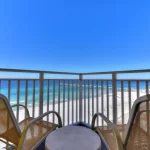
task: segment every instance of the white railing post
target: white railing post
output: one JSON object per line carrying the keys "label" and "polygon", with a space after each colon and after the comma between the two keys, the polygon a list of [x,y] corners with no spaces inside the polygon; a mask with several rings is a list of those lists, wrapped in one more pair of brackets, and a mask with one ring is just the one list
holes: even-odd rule
{"label": "white railing post", "polygon": [[40,72],[40,83],[39,96],[39,115],[43,114],[43,87],[44,77],[44,73],[42,72]]}
{"label": "white railing post", "polygon": [[79,120],[81,123],[82,119],[82,74],[80,74],[79,77],[79,86],[80,84],[79,89],[80,87],[79,92]]}
{"label": "white railing post", "polygon": [[112,88],[113,102],[113,123],[115,123],[116,125],[117,121],[117,92],[116,81],[117,77],[116,73],[112,73]]}

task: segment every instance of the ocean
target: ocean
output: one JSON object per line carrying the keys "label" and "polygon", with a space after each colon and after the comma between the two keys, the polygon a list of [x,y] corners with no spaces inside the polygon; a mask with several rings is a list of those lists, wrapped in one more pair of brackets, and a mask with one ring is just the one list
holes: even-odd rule
{"label": "ocean", "polygon": [[[25,104],[25,99],[27,102],[28,107],[32,106],[34,97],[35,99],[35,105],[39,105],[39,96],[40,84],[39,80],[20,80],[19,84],[17,80],[11,80],[10,82],[7,80],[1,80],[0,83],[0,93],[6,95],[4,96],[9,97],[10,104],[16,104],[18,99],[20,104]],[[43,101],[44,105],[46,105],[48,100],[49,100],[49,104],[53,103],[54,100],[56,104],[60,99],[60,103],[61,102],[69,100],[75,100],[79,99],[79,81],[77,80],[69,80],[71,81],[65,80],[44,80],[43,87]],[[102,92],[105,94],[108,92],[110,95],[112,92],[112,82],[111,80],[107,82],[108,81],[99,81],[93,80],[93,83],[92,80],[86,80],[82,82],[82,98],[86,98],[91,97],[101,96]],[[145,90],[146,88],[146,82],[144,81],[140,81],[139,84],[139,89]],[[131,81],[130,83],[130,87],[132,91],[136,91],[136,87],[137,85],[135,81]],[[117,80],[117,91],[121,91],[121,82]],[[128,91],[128,81],[124,81],[124,91]],[[150,85],[149,83],[148,87],[149,89]],[[59,87],[58,85],[60,85],[60,89]],[[92,90],[92,86],[94,87]],[[9,89],[8,87],[10,87],[10,91]],[[107,87],[108,84],[108,89]]]}

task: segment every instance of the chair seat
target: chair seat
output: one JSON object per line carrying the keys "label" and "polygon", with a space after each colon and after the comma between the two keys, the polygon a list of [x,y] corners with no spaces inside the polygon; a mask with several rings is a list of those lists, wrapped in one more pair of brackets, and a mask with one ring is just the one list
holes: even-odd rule
{"label": "chair seat", "polygon": [[[49,133],[58,127],[58,125],[45,121],[41,120],[39,121],[38,121],[32,125],[31,126],[28,130],[25,138],[23,146],[24,148],[24,150],[30,150],[42,140],[40,139],[44,139],[48,134]],[[26,118],[26,119],[22,121],[19,123],[19,127],[20,127],[22,133],[23,130],[26,126],[33,118]]]}
{"label": "chair seat", "polygon": [[[28,130],[25,138],[23,146],[24,148],[24,150],[30,150],[42,140],[40,139],[44,139],[47,135],[49,133],[58,127],[58,125],[45,121],[41,120],[38,121],[32,125],[31,126]],[[6,132],[1,135],[1,137],[6,139],[11,142],[17,145],[18,145],[18,140],[16,140],[16,132],[13,131],[16,131],[12,128]],[[22,133],[24,129],[32,119],[35,119],[30,117],[25,119],[19,123],[19,126],[21,130]],[[10,133],[11,135],[12,133],[14,138],[9,138]]]}
{"label": "chair seat", "polygon": [[136,125],[135,123],[132,128],[133,128],[133,129],[130,135],[127,147],[126,146],[126,150],[133,150],[131,149],[135,150],[133,149],[138,150],[150,150],[150,132],[148,131],[144,131],[142,127],[141,129],[142,122],[139,126],[136,121]]}
{"label": "chair seat", "polygon": [[[107,144],[110,148],[112,150],[118,150],[116,149],[117,147],[117,142],[115,137],[114,136],[114,132],[113,134],[112,128],[111,128],[107,126],[100,126],[95,128],[96,131]],[[122,138],[123,138],[123,136],[125,129],[126,125],[117,125],[117,128]]]}

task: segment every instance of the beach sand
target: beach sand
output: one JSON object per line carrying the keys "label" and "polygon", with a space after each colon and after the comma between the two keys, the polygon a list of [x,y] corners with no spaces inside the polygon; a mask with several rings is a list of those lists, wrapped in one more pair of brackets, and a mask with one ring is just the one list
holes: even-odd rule
{"label": "beach sand", "polygon": [[[64,125],[72,124],[73,123],[79,121],[79,100],[70,101],[72,100],[70,100],[68,104],[68,101],[65,101],[65,103],[60,103],[60,114],[61,118],[64,123]],[[92,99],[92,98],[84,100],[83,98],[82,102],[82,120],[87,123],[91,124],[93,114],[97,112],[102,112],[102,97],[100,96],[97,100],[96,96],[93,100]],[[113,105],[112,100],[112,94],[110,94],[108,98],[106,94],[104,94],[103,97],[103,114],[107,116],[107,112],[109,112],[109,119],[112,120]],[[127,123],[129,115],[129,96],[128,92],[124,92],[124,122]],[[122,123],[121,99],[121,92],[117,92],[117,122],[118,124]],[[133,103],[137,98],[137,93],[136,91],[132,91],[131,94],[131,105],[132,107]],[[56,110],[54,111],[58,112],[58,103],[56,103],[53,109],[53,104],[50,104],[49,106],[49,110]],[[19,112],[19,121],[20,121],[24,118],[25,114],[24,116],[25,113],[23,109],[22,108]],[[35,117],[39,116],[39,107],[35,107]],[[145,90],[141,90],[140,92],[140,96],[144,95],[146,94]],[[47,112],[47,105],[44,105],[43,108],[43,113],[46,112]],[[49,115],[49,121],[52,122],[53,120],[53,115]],[[30,107],[28,107],[31,117],[32,115],[32,108]],[[54,117],[55,123],[58,123],[57,117]],[[101,119],[99,119],[99,121],[98,125],[101,125]],[[107,101],[109,98],[109,102],[107,105]],[[43,119],[45,120],[48,118],[46,117]],[[92,111],[92,107],[95,108]],[[68,110],[68,105],[69,107],[69,113]],[[92,100],[93,102],[93,107],[92,105]],[[15,114],[17,113],[14,110]],[[107,109],[108,106],[108,111]],[[73,119],[72,117],[73,115]]]}

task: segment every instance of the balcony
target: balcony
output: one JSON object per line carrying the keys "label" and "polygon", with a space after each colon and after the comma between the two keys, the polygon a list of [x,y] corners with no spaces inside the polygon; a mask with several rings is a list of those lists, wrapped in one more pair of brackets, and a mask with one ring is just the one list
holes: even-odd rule
{"label": "balcony", "polygon": [[[50,110],[53,110],[59,113],[62,119],[63,126],[81,122],[85,124],[91,125],[92,117],[95,113],[100,112],[105,115],[109,119],[116,124],[123,124],[127,123],[127,122],[133,103],[138,97],[149,93],[150,89],[150,78],[149,74],[150,70],[140,70],[120,71],[106,72],[84,73],[57,72],[47,71],[29,70],[9,69],[0,69],[0,93],[5,95],[8,99],[11,105],[16,104],[22,104],[28,107],[30,115],[33,117],[36,117]],[[17,119],[17,121],[21,121],[26,115],[24,110],[21,107],[13,110]],[[56,123],[58,123],[57,117],[53,115],[48,115],[50,116],[44,118],[44,120]],[[99,117],[96,121],[96,126],[101,126],[105,124]]]}

